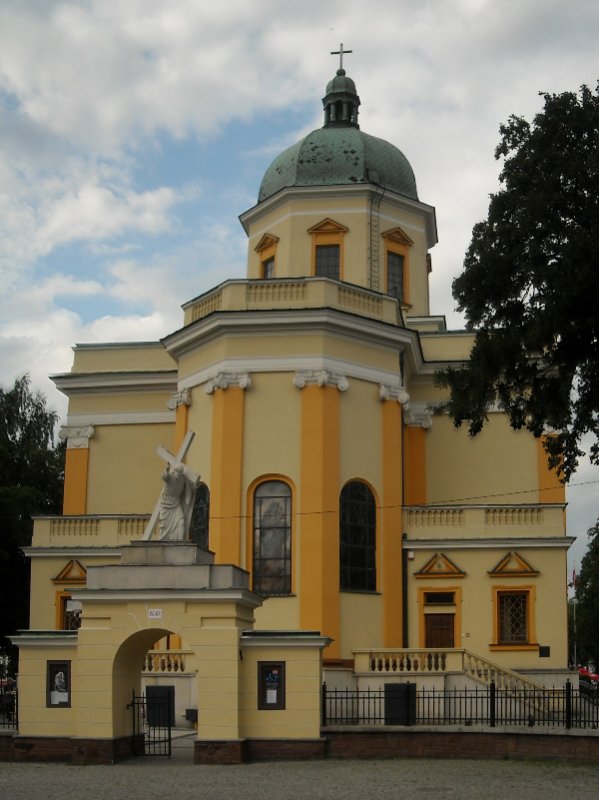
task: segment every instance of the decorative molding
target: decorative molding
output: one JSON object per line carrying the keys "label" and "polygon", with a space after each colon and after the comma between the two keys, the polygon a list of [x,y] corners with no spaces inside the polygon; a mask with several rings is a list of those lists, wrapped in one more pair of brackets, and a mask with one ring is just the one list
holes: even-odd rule
{"label": "decorative molding", "polygon": [[94,427],[91,425],[82,426],[68,425],[62,425],[59,431],[59,439],[66,440],[68,449],[89,449],[89,441],[94,435]]}
{"label": "decorative molding", "polygon": [[224,360],[186,376],[181,382],[181,386],[192,388],[203,384],[211,380],[219,373],[238,373],[242,372],[253,373],[285,373],[307,371],[326,371],[333,374],[342,374],[348,378],[353,378],[369,382],[388,385],[394,389],[401,389],[397,372],[367,367],[347,360],[318,356],[287,356],[285,357],[258,357]]}
{"label": "decorative molding", "polygon": [[172,411],[176,410],[178,406],[184,405],[190,407],[192,402],[191,393],[187,387],[181,390],[172,394],[167,403],[168,409]]}
{"label": "decorative molding", "polygon": [[335,387],[341,392],[345,392],[350,387],[346,377],[340,374],[324,369],[318,370],[298,369],[293,379],[293,385],[297,388],[302,389],[308,385],[316,385],[320,387],[329,386]]}
{"label": "decorative molding", "polygon": [[207,394],[211,394],[218,389],[226,389],[232,387],[247,389],[251,386],[251,380],[250,375],[246,372],[234,373],[236,372],[226,372],[222,371],[217,373],[214,377],[208,380],[204,388]]}
{"label": "decorative molding", "polygon": [[510,551],[498,562],[494,568],[488,571],[489,576],[494,577],[517,576],[526,576],[531,577],[539,575],[539,571],[533,568],[528,561],[521,556],[515,551]]}
{"label": "decorative molding", "polygon": [[265,233],[257,244],[254,249],[256,252],[260,252],[268,247],[276,245],[279,241],[279,237],[269,233]]}
{"label": "decorative molding", "polygon": [[52,580],[54,584],[85,584],[87,576],[87,569],[76,559],[71,559]]}
{"label": "decorative molding", "polygon": [[408,393],[407,393],[402,385],[398,386],[393,386],[381,383],[379,389],[379,398],[381,401],[394,400],[403,405],[408,405],[410,398]]}
{"label": "decorative molding", "polygon": [[404,420],[406,424],[411,427],[420,427],[426,430],[432,428],[432,412],[428,405],[422,403],[412,404],[408,402],[404,406]]}
{"label": "decorative molding", "polygon": [[414,244],[413,240],[403,231],[401,227],[398,226],[381,234],[384,239],[388,239],[395,242],[409,247]]}
{"label": "decorative molding", "polygon": [[309,228],[307,232],[311,234],[334,233],[343,234],[349,231],[348,227],[328,217],[315,225]]}
{"label": "decorative molding", "polygon": [[175,413],[169,410],[166,411],[113,412],[92,414],[69,414],[67,418],[67,427],[75,427],[111,425],[161,424],[175,422]]}
{"label": "decorative molding", "polygon": [[461,569],[450,559],[444,553],[436,552],[418,571],[414,573],[414,577],[419,578],[427,578],[446,577],[461,578],[467,574]]}

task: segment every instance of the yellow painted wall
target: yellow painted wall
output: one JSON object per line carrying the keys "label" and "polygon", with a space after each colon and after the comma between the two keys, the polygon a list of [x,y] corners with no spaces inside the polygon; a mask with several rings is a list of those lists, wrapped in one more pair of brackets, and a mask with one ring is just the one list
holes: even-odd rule
{"label": "yellow painted wall", "polygon": [[[314,647],[247,647],[243,648],[243,666],[240,684],[240,699],[241,735],[245,737],[260,738],[320,738],[320,690],[321,680],[320,651]],[[285,709],[275,710],[257,710],[258,661],[281,661],[285,662],[285,676],[286,688]]]}
{"label": "yellow painted wall", "polygon": [[96,426],[94,437],[90,441],[90,458],[88,476],[88,495],[87,514],[101,514],[148,513],[152,511],[162,489],[161,474],[165,464],[156,452],[157,445],[161,445],[173,450],[174,424],[133,425]]}
{"label": "yellow painted wall", "polygon": [[86,373],[99,372],[154,370],[169,370],[176,369],[176,364],[160,342],[140,343],[110,343],[86,345],[81,343],[73,348],[74,358],[72,372]]}
{"label": "yellow painted wall", "polygon": [[456,429],[448,416],[435,417],[432,429],[427,434],[426,462],[429,503],[481,504],[520,503],[539,503],[536,441],[530,434],[512,430],[504,416],[492,413],[482,433],[473,438],[469,438],[466,428]]}
{"label": "yellow painted wall", "polygon": [[[455,643],[455,647],[464,647],[495,662],[513,669],[563,669],[567,664],[567,643],[564,634],[567,611],[566,579],[564,567],[564,550],[551,548],[519,549],[516,540],[511,547],[482,549],[453,549],[441,546],[438,550],[415,550],[414,559],[409,561],[408,575],[410,620],[409,640],[412,647],[423,646],[422,608],[419,599],[421,590],[438,591],[457,587],[461,592],[461,606],[455,609],[459,617],[459,639]],[[492,586],[519,588],[534,587],[534,612],[535,644],[551,646],[550,658],[539,658],[538,649],[507,648],[499,650],[492,647],[495,618]],[[538,572],[538,576],[510,575],[489,576],[488,572],[493,570],[510,549],[516,550]],[[437,551],[443,553],[466,575],[462,579],[449,575],[445,577],[414,576]]]}

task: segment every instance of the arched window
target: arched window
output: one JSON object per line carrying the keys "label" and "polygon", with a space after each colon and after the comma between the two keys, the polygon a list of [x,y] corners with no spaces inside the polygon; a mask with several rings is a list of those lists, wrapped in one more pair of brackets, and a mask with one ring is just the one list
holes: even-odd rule
{"label": "arched window", "polygon": [[264,595],[276,595],[289,594],[291,590],[291,491],[288,485],[280,481],[267,481],[257,487],[254,494],[253,561],[253,588],[256,593]]}
{"label": "arched window", "polygon": [[202,483],[197,487],[190,525],[190,537],[193,543],[206,550],[209,550],[209,521],[210,493],[206,484]]}
{"label": "arched window", "polygon": [[343,487],[340,497],[340,589],[348,591],[376,591],[376,505],[372,491],[365,483],[358,481],[351,481]]}

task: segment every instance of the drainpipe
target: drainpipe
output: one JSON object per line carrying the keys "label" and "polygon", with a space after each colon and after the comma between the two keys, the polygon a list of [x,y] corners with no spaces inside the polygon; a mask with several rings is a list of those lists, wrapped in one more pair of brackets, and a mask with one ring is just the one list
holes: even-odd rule
{"label": "drainpipe", "polygon": [[408,562],[408,551],[406,545],[407,533],[402,533],[402,647],[405,649],[409,647],[408,620],[408,582],[407,578]]}

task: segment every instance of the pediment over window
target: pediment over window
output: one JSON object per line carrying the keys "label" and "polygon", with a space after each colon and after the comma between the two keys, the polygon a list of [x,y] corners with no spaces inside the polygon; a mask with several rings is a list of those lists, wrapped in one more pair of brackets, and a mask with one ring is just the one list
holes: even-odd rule
{"label": "pediment over window", "polygon": [[521,576],[537,576],[540,572],[535,569],[520,555],[515,551],[510,551],[498,562],[494,568],[488,571],[489,576],[504,576],[508,575]]}
{"label": "pediment over window", "polygon": [[279,237],[266,233],[261,238],[257,245],[254,248],[256,252],[260,252],[269,247],[276,245],[279,241]]}
{"label": "pediment over window", "polygon": [[414,577],[419,578],[451,577],[458,578],[464,577],[466,573],[462,570],[450,559],[444,553],[435,553],[425,564],[421,569],[414,573]]}
{"label": "pediment over window", "polygon": [[325,218],[316,225],[308,229],[308,233],[314,234],[323,233],[345,233],[350,229],[345,226],[329,218]]}
{"label": "pediment over window", "polygon": [[60,571],[56,576],[52,579],[54,583],[69,584],[85,584],[87,572],[84,566],[78,561],[72,558]]}
{"label": "pediment over window", "polygon": [[413,241],[399,226],[382,233],[383,238],[405,245],[409,246],[413,246]]}

